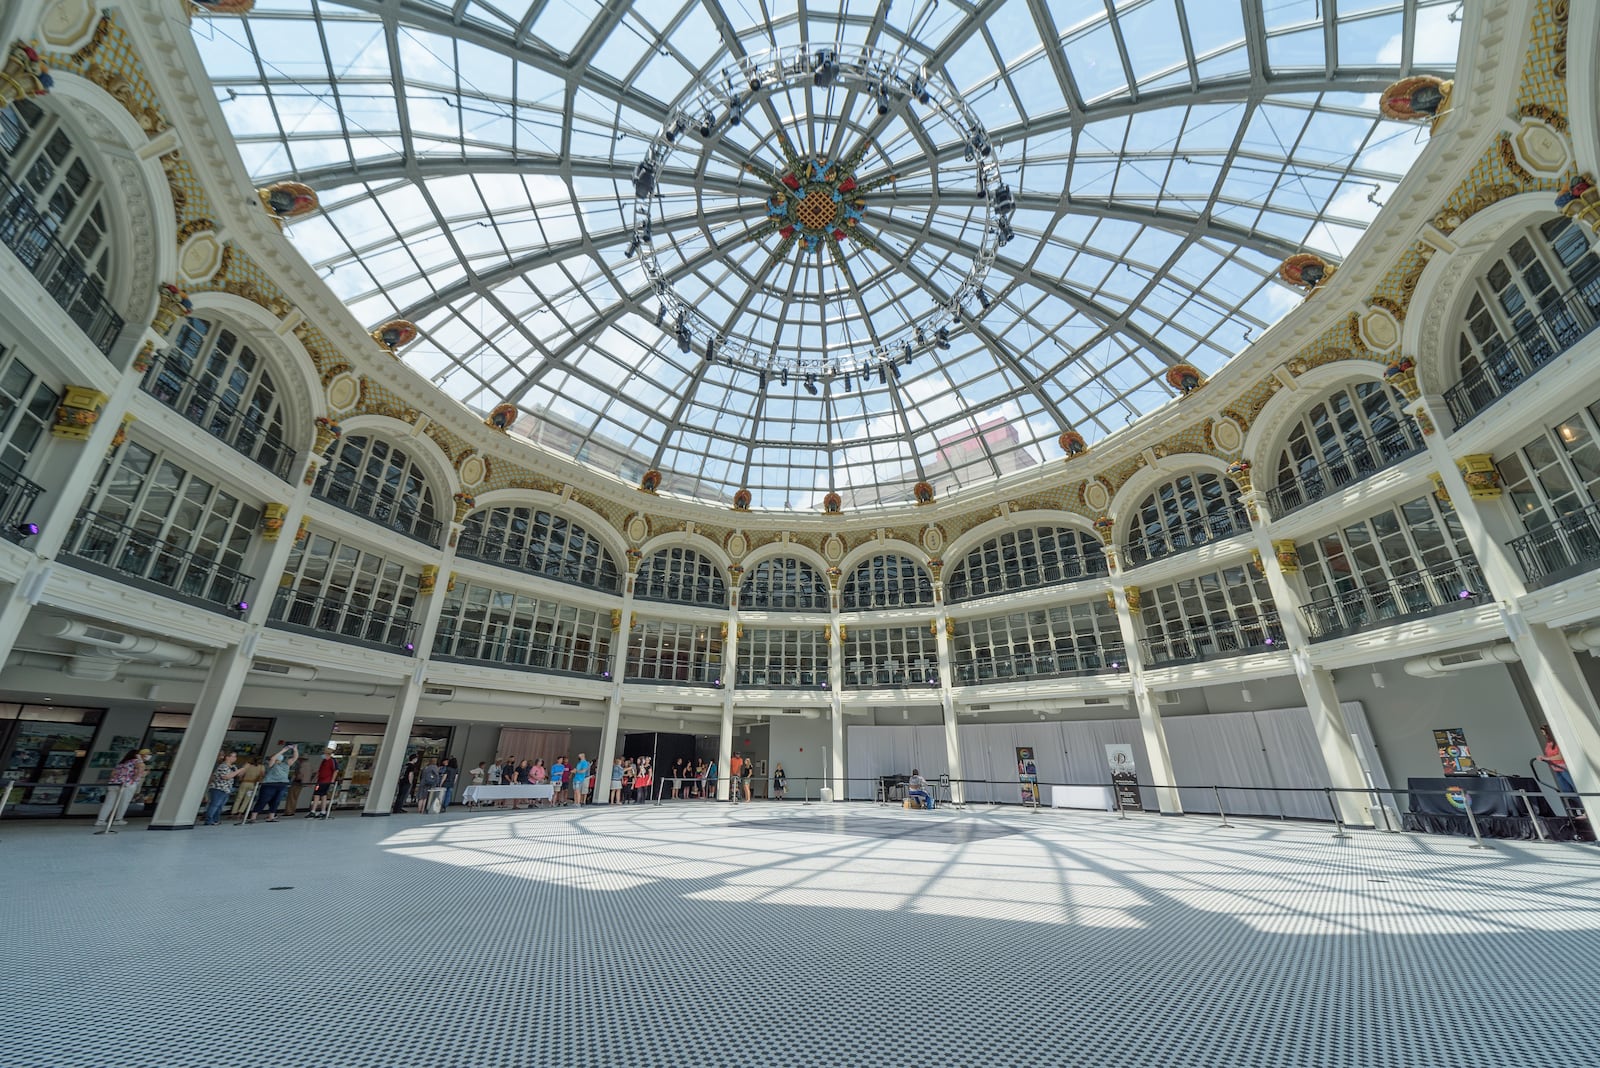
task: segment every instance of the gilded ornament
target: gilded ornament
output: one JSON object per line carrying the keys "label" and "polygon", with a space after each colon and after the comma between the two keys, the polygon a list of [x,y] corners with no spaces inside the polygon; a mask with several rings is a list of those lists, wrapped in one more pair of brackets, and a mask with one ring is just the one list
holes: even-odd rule
{"label": "gilded ornament", "polygon": [[1280,279],[1289,284],[1306,290],[1308,298],[1333,277],[1337,270],[1320,256],[1313,253],[1299,253],[1286,258],[1281,264],[1278,273]]}
{"label": "gilded ornament", "polygon": [[429,596],[435,592],[439,569],[438,565],[424,565],[419,576],[418,591],[419,596]]}
{"label": "gilded ornament", "polygon": [[35,49],[20,40],[12,45],[8,52],[4,65],[0,67],[0,108],[5,108],[19,100],[29,97],[46,95],[53,85],[53,77]]}
{"label": "gilded ornament", "polygon": [[1429,75],[1418,75],[1402,79],[1390,85],[1380,97],[1379,108],[1381,116],[1390,120],[1430,122],[1430,133],[1449,110],[1454,82]]}
{"label": "gilded ornament", "polygon": [[1298,572],[1300,568],[1300,561],[1295,543],[1291,540],[1276,540],[1271,543],[1277,563],[1284,574],[1293,574]]}
{"label": "gilded ornament", "polygon": [[298,182],[280,181],[268,187],[258,189],[257,194],[262,206],[273,219],[279,223],[306,215],[316,210],[319,205],[317,194],[308,186]]}
{"label": "gilded ornament", "polygon": [[418,330],[413,323],[399,318],[384,323],[373,330],[370,335],[373,339],[392,356],[397,356],[397,350],[418,337]]}
{"label": "gilded ornament", "polygon": [[90,387],[69,385],[65,389],[61,400],[57,407],[52,432],[54,436],[71,440],[84,440],[88,438],[99,418],[101,411],[109,398],[105,393]]}
{"label": "gilded ornament", "polygon": [[263,541],[276,541],[279,537],[285,524],[288,508],[287,504],[276,502],[268,502],[263,509],[261,523]]}

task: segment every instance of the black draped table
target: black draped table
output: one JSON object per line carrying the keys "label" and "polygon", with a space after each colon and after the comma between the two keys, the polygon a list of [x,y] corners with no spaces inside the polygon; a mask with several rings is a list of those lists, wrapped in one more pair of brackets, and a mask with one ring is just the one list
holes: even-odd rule
{"label": "black draped table", "polygon": [[1581,840],[1587,836],[1578,822],[1564,815],[1558,816],[1540,790],[1538,781],[1528,776],[1452,776],[1408,779],[1409,810],[1401,819],[1405,830],[1440,834],[1471,835],[1472,829],[1466,814],[1468,803],[1483,837],[1533,840],[1540,837],[1523,800],[1516,792],[1525,791],[1534,813],[1543,824],[1546,836],[1558,840]]}

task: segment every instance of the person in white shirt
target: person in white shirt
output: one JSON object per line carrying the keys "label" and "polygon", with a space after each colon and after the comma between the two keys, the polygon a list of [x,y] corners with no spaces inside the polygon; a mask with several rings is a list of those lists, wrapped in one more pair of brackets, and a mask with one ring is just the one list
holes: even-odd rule
{"label": "person in white shirt", "polygon": [[487,772],[487,762],[482,762],[475,768],[471,769],[469,773],[471,786],[481,786],[485,783]]}
{"label": "person in white shirt", "polygon": [[497,786],[502,784],[502,768],[499,759],[489,767],[487,772],[489,785]]}
{"label": "person in white shirt", "polygon": [[918,769],[913,769],[907,785],[908,789],[907,797],[915,800],[921,808],[932,810],[934,806],[934,801],[925,779],[921,776]]}

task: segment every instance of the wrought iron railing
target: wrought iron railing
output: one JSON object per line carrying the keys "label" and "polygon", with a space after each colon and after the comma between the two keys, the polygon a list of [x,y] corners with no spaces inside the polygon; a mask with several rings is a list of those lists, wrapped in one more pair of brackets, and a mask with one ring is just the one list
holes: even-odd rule
{"label": "wrought iron railing", "polygon": [[162,540],[159,534],[141,530],[85,510],[78,515],[62,550],[64,555],[146,585],[215,607],[232,608],[240,603],[249,584],[249,576],[206,555],[179,547]]}
{"label": "wrought iron railing", "polygon": [[630,658],[625,667],[624,681],[632,683],[691,686],[721,686],[723,682],[722,667],[720,663],[671,659],[657,659],[641,660]]}
{"label": "wrought iron railing", "polygon": [[264,424],[251,412],[238,410],[234,403],[187,373],[171,352],[157,357],[146,371],[140,386],[148,394],[242,455],[263,467],[281,479],[289,480],[297,453],[272,429]]}
{"label": "wrought iron railing", "polygon": [[1342,455],[1311,467],[1299,469],[1289,480],[1267,490],[1266,498],[1271,515],[1276,518],[1294,512],[1342,488],[1355,484],[1424,450],[1421,440],[1402,427],[1393,427],[1370,441],[1360,434],[1347,439]]}
{"label": "wrought iron railing", "polygon": [[547,639],[514,632],[500,632],[477,634],[463,634],[453,629],[452,625],[442,621],[433,645],[433,657],[460,662],[490,664],[547,674],[592,678],[609,662],[609,652],[603,648],[597,649],[592,664],[585,669],[556,666],[552,660],[570,663],[572,658],[567,650],[553,650]]}
{"label": "wrought iron railing", "polygon": [[844,690],[859,690],[893,688],[920,688],[938,685],[938,666],[936,658],[930,655],[905,661],[898,658],[890,658],[876,663],[853,659],[845,662],[842,678]]}
{"label": "wrought iron railing", "polygon": [[1141,639],[1140,644],[1146,663],[1152,665],[1199,662],[1284,649],[1287,645],[1280,619],[1274,611],[1251,618],[1207,621],[1204,625],[1194,625],[1165,634]]}
{"label": "wrought iron railing", "polygon": [[762,583],[750,582],[740,587],[740,609],[752,611],[826,611],[830,608],[830,595],[827,588],[777,583]]}
{"label": "wrought iron railing", "polygon": [[607,592],[620,592],[621,582],[614,569],[608,572],[596,566],[587,566],[564,554],[516,552],[507,555],[507,536],[502,532],[487,534],[480,529],[469,529],[462,531],[455,555],[564,583]]}
{"label": "wrought iron railing", "polygon": [[[964,569],[956,572],[947,585],[946,602],[952,604],[1026,590],[1040,589],[1069,584],[1087,578],[1108,574],[1108,564],[1103,555],[1081,556],[1065,556],[1049,565],[1037,564],[1008,573],[1001,571],[1006,565],[1002,563],[984,565],[981,582],[976,574],[970,574]],[[1055,570],[1057,575],[1046,578],[1045,570]]]}
{"label": "wrought iron railing", "polygon": [[1590,505],[1582,510],[1560,515],[1547,524],[1508,542],[1509,546],[1515,553],[1531,588],[1538,588],[1600,566],[1600,505]]}
{"label": "wrought iron railing", "polygon": [[955,683],[960,686],[1019,679],[1086,676],[1118,673],[1128,671],[1124,647],[1120,644],[1108,644],[1092,648],[1058,649],[1054,651],[995,655],[959,661],[955,666]]}
{"label": "wrought iron railing", "polygon": [[10,249],[57,303],[84,332],[99,351],[108,356],[124,325],[122,317],[114,310],[102,291],[99,280],[90,273],[80,256],[57,237],[58,223],[35,209],[31,194],[0,170],[0,243]]}
{"label": "wrought iron railing", "polygon": [[349,484],[340,484],[329,476],[320,477],[313,491],[314,496],[344,511],[366,518],[418,541],[435,547],[439,545],[443,529],[441,521],[403,510],[401,503],[387,496],[361,490],[350,492]]}
{"label": "wrought iron railing", "polygon": [[0,464],[0,536],[13,541],[19,541],[28,536],[25,526],[32,508],[42,491],[41,486],[23,477],[21,473],[4,464]]}
{"label": "wrought iron railing", "polygon": [[1301,610],[1306,622],[1308,637],[1314,641],[1349,635],[1407,619],[1443,613],[1481,603],[1488,594],[1487,585],[1475,561],[1462,561],[1427,571],[1415,572],[1372,585],[1346,591],[1308,603]]}
{"label": "wrought iron railing", "polygon": [[806,667],[741,667],[737,673],[737,686],[758,689],[825,690],[829,685],[827,661],[809,663]]}
{"label": "wrought iron railing", "polygon": [[1195,549],[1249,530],[1249,519],[1243,508],[1194,519],[1183,531],[1136,531],[1127,544],[1126,553],[1130,565],[1136,565]]}
{"label": "wrought iron railing", "polygon": [[[330,639],[369,645],[410,655],[414,652],[418,621],[412,618],[409,607],[401,606],[381,610],[362,604],[357,600],[305,594],[286,588],[276,592],[268,624],[279,628],[295,630]],[[348,594],[348,598],[359,598],[358,594]]]}
{"label": "wrought iron railing", "polygon": [[1513,390],[1600,325],[1600,273],[1541,305],[1537,314],[1528,316],[1511,339],[1496,339],[1487,346],[1478,364],[1445,392],[1444,398],[1458,429]]}

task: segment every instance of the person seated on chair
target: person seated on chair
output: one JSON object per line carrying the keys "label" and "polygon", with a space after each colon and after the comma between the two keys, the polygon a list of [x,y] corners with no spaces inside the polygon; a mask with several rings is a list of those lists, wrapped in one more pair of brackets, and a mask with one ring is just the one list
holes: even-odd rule
{"label": "person seated on chair", "polygon": [[914,768],[907,783],[908,797],[918,803],[919,807],[931,810],[935,807],[932,795],[928,788],[926,780],[921,776],[919,770]]}

